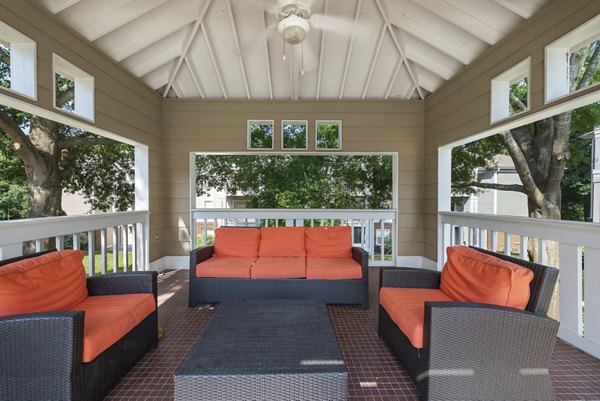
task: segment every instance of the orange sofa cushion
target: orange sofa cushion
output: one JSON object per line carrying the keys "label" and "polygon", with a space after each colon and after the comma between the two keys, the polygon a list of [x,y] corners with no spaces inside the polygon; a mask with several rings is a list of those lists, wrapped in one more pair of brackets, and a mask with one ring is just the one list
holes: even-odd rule
{"label": "orange sofa cushion", "polygon": [[125,294],[122,295],[92,296],[70,309],[85,311],[84,324],[83,355],[83,362],[89,362],[93,360],[101,353],[119,340],[157,308],[153,294]]}
{"label": "orange sofa cushion", "polygon": [[328,258],[350,258],[352,255],[352,228],[349,226],[341,227],[309,227],[305,229],[306,237],[306,247],[307,257]]}
{"label": "orange sofa cushion", "polygon": [[389,316],[410,341],[415,348],[423,348],[424,318],[424,303],[427,301],[454,301],[440,290],[436,289],[406,288],[392,288],[384,287],[380,289],[380,305],[385,309]]}
{"label": "orange sofa cushion", "polygon": [[220,256],[214,256],[196,265],[196,277],[229,278],[250,278],[250,268],[257,258],[224,257]]}
{"label": "orange sofa cushion", "polygon": [[306,277],[306,257],[259,257],[251,269],[251,277],[267,279],[304,278]]}
{"label": "orange sofa cushion", "polygon": [[308,257],[306,265],[306,278],[309,279],[362,279],[362,269],[360,264],[351,258],[314,258]]}
{"label": "orange sofa cushion", "polygon": [[257,228],[244,228],[223,227],[215,229],[214,255],[218,256],[223,256],[249,258],[256,258],[258,255],[258,251],[260,239],[260,230]]}
{"label": "orange sofa cushion", "polygon": [[264,227],[260,229],[261,235],[258,256],[263,257],[306,257],[305,244],[305,227]]}
{"label": "orange sofa cushion", "polygon": [[441,275],[440,288],[444,293],[456,301],[483,303],[506,306],[524,310],[530,298],[530,284],[534,274],[530,269],[480,252],[468,247],[460,246],[456,247],[447,247],[448,258]]}
{"label": "orange sofa cushion", "polygon": [[82,264],[83,252],[70,250],[53,252],[33,258],[25,259],[0,267],[0,316],[26,313],[67,310],[86,299],[88,294],[85,271]]}

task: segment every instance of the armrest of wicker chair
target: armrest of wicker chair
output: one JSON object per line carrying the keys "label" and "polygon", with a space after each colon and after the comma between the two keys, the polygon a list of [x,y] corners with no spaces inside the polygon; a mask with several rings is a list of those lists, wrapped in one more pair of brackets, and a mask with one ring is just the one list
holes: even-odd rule
{"label": "armrest of wicker chair", "polygon": [[368,252],[362,248],[360,247],[352,247],[352,258],[361,265],[362,274],[362,278],[364,279],[368,279]]}
{"label": "armrest of wicker chair", "polygon": [[153,271],[145,271],[141,272],[128,272],[108,274],[87,278],[88,291],[90,296],[105,295],[115,295],[139,293],[152,293],[157,299],[157,272]]}
{"label": "armrest of wicker chair", "polygon": [[196,265],[208,259],[213,256],[214,250],[214,246],[205,246],[194,249],[190,252],[190,260],[189,271],[190,277],[189,275],[190,282],[196,278]]}
{"label": "armrest of wicker chair", "polygon": [[[424,349],[428,353],[429,369],[428,375],[429,385],[429,396],[433,399],[441,394],[448,399],[554,399],[548,369],[555,343],[559,322],[547,317],[512,308],[474,303],[450,302],[426,302],[424,319]],[[478,381],[489,383],[485,387],[488,394],[477,395],[478,385],[470,385]]]}
{"label": "armrest of wicker chair", "polygon": [[380,287],[409,288],[418,288],[439,289],[441,272],[431,270],[412,268],[381,268],[380,273]]}
{"label": "armrest of wicker chair", "polygon": [[0,318],[0,368],[0,393],[3,399],[17,401],[23,400],[72,399],[78,378],[76,377],[77,367],[81,364],[82,356],[84,321],[84,311],[61,311],[16,315]]}

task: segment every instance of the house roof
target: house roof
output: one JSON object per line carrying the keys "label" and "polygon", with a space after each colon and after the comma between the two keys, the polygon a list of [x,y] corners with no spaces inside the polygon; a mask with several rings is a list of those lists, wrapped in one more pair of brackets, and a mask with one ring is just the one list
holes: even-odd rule
{"label": "house roof", "polygon": [[277,17],[271,13],[275,0],[36,0],[46,9],[162,95],[174,98],[234,99],[423,99],[550,1],[548,0],[280,0],[276,1],[303,3],[310,8],[313,18],[310,31],[302,45],[285,45],[286,61],[283,60],[283,39],[276,29]]}

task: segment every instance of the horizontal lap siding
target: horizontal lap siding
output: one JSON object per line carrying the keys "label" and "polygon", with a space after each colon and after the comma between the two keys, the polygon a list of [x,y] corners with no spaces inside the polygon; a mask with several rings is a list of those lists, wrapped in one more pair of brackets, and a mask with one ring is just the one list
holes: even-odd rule
{"label": "horizontal lap siding", "polygon": [[[153,261],[164,256],[164,212],[165,208],[163,184],[162,120],[164,99],[128,72],[113,62],[101,52],[34,2],[27,0],[5,1],[0,4],[0,19],[37,42],[37,101],[29,100],[4,91],[2,93],[28,102],[35,105],[78,119],[72,114],[57,110],[53,106],[52,52],[57,54],[94,77],[95,81],[95,120],[92,124],[99,128],[147,145],[149,149],[150,177],[150,233],[151,237],[150,260]],[[159,234],[159,241],[154,240],[155,234]]]}
{"label": "horizontal lap siding", "polygon": [[274,102],[252,101],[190,101],[166,100],[165,105],[164,125],[165,145],[165,178],[168,201],[168,215],[165,222],[170,240],[166,247],[166,255],[186,255],[189,251],[189,170],[188,166],[189,152],[246,152],[246,127],[248,119],[275,120],[275,151],[281,151],[281,119],[309,120],[309,151],[314,151],[315,129],[315,120],[342,120],[343,152],[397,152],[399,169],[398,180],[399,222],[398,255],[420,256],[422,252],[422,208],[421,204],[423,177],[423,104],[419,102],[320,101]]}
{"label": "horizontal lap siding", "polygon": [[[544,104],[544,47],[555,40],[579,26],[600,12],[600,1],[586,0],[563,0],[553,2],[488,51],[481,57],[427,98],[425,102],[424,189],[424,203],[423,256],[433,260],[437,260],[437,151],[439,147],[470,136],[491,128],[489,111],[490,103],[490,80],[527,57],[531,57],[531,75],[530,79],[531,109],[528,113],[534,113],[549,107]],[[549,104],[553,106],[566,100],[566,98]]]}

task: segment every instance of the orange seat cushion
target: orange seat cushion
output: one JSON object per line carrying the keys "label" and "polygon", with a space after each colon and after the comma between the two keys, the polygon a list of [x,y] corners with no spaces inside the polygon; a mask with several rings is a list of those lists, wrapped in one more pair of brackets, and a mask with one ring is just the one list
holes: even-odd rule
{"label": "orange seat cushion", "polygon": [[389,316],[410,341],[415,348],[423,348],[424,304],[427,301],[454,301],[440,290],[436,289],[406,288],[392,288],[384,287],[380,289],[380,305],[385,309]]}
{"label": "orange seat cushion", "polygon": [[341,227],[309,227],[305,229],[306,239],[306,249],[307,257],[326,258],[350,258],[352,255],[352,228],[349,226]]}
{"label": "orange seat cushion", "polygon": [[218,256],[214,256],[196,265],[196,277],[229,278],[251,278],[250,269],[256,258],[224,257]]}
{"label": "orange seat cushion", "polygon": [[305,227],[264,227],[260,229],[261,234],[259,252],[259,257],[306,257],[305,244]]}
{"label": "orange seat cushion", "polygon": [[126,294],[122,295],[91,296],[81,303],[71,309],[85,311],[83,348],[83,362],[90,362],[105,350],[114,344],[156,309],[155,300],[153,294]]}
{"label": "orange seat cushion", "polygon": [[314,258],[308,257],[306,265],[306,278],[309,279],[362,279],[362,269],[360,264],[351,258]]}
{"label": "orange seat cushion", "polygon": [[251,277],[254,278],[278,279],[289,278],[306,278],[306,257],[259,257],[251,269]]}
{"label": "orange seat cushion", "polygon": [[440,288],[444,293],[456,301],[483,303],[525,309],[530,298],[530,284],[533,278],[533,272],[527,268],[478,251],[468,247],[460,246],[456,247],[447,247],[448,258],[441,275]]}
{"label": "orange seat cushion", "polygon": [[221,256],[249,258],[256,258],[258,255],[258,251],[260,239],[260,230],[257,228],[246,228],[220,227],[215,230],[214,253],[217,256]]}
{"label": "orange seat cushion", "polygon": [[86,299],[88,294],[85,271],[82,263],[83,251],[64,250],[22,260],[0,267],[0,316],[38,312],[67,310]]}

